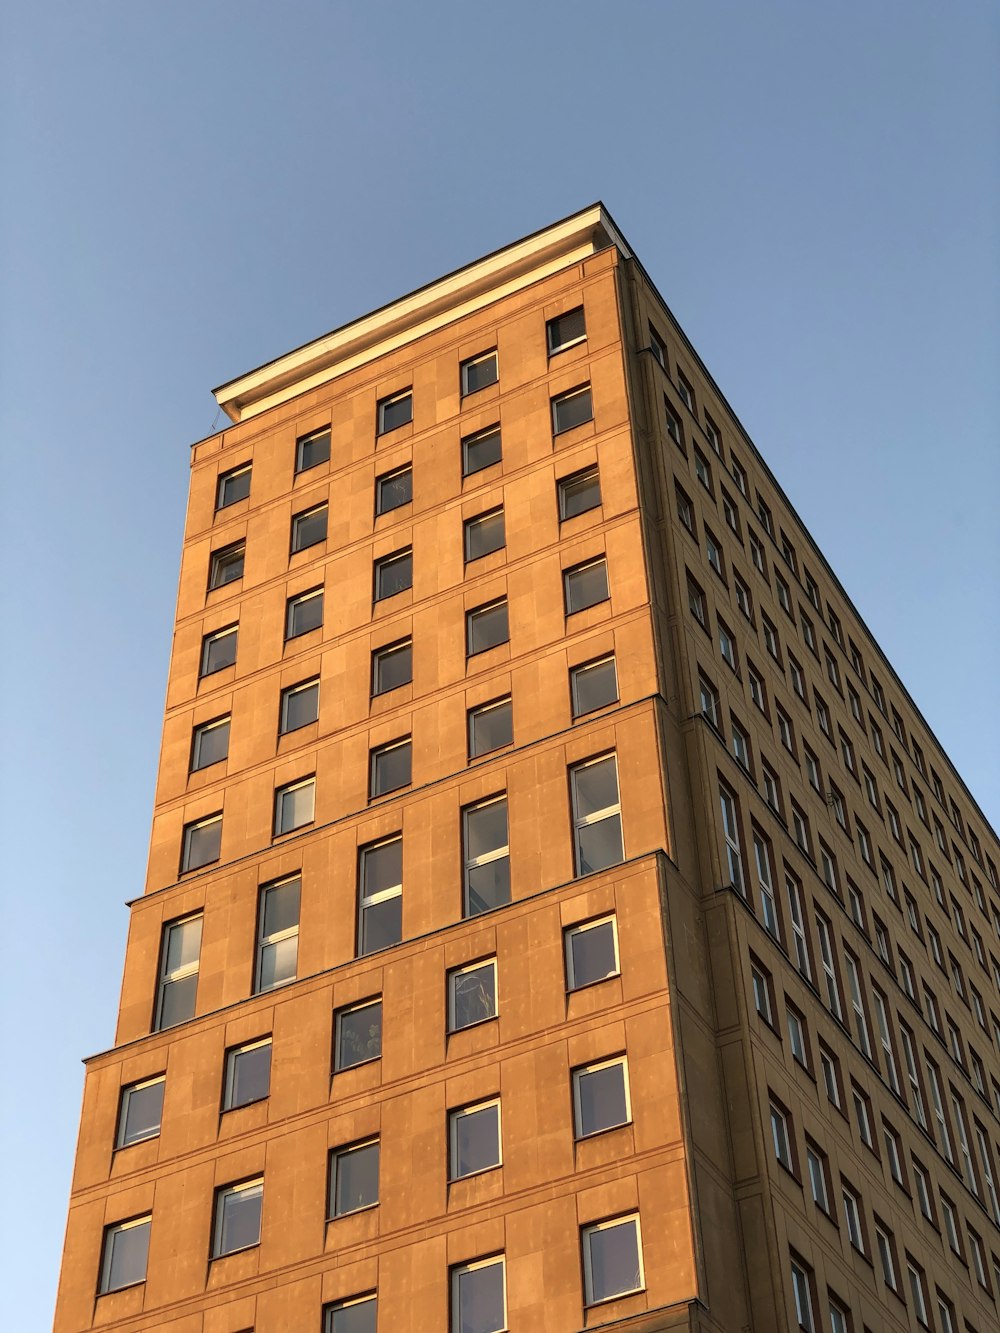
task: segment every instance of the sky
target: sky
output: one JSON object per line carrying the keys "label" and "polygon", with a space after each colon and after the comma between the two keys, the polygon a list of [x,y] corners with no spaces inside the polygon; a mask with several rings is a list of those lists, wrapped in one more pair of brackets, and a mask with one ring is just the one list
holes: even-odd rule
{"label": "sky", "polygon": [[0,656],[0,818],[5,860],[3,916],[11,936],[0,983],[7,1046],[3,1077],[5,1317],[21,1333],[50,1328],[83,1082],[82,1057],[112,1045],[130,899],[143,885],[186,495],[189,445],[221,423],[210,388],[600,198],[606,203],[993,825],[1000,814],[995,682],[1000,651],[1000,79],[1000,8],[990,0],[841,0],[836,5],[787,0],[452,3],[223,0],[21,0],[0,18],[0,620],[7,648]]}

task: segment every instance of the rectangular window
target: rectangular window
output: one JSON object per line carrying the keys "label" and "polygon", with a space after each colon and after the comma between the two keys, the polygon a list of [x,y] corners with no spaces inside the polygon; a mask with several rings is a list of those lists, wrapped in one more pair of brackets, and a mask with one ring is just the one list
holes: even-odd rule
{"label": "rectangular window", "polygon": [[497,1016],[497,961],[493,958],[449,972],[448,980],[449,1031],[454,1032],[493,1019]]}
{"label": "rectangular window", "polygon": [[751,531],[749,534],[749,544],[751,559],[754,566],[763,577],[767,580],[767,569],[763,546],[759,538]]}
{"label": "rectangular window", "polygon": [[468,563],[505,547],[505,525],[504,510],[502,506],[489,512],[464,521],[464,543],[465,559]]}
{"label": "rectangular window", "polygon": [[390,691],[412,681],[412,641],[408,639],[387,645],[372,652],[372,694],[376,696]]}
{"label": "rectangular window", "polygon": [[382,435],[398,428],[412,421],[412,389],[406,390],[380,400],[377,405],[377,434]]}
{"label": "rectangular window", "polygon": [[686,378],[678,368],[676,373],[678,393],[685,405],[692,414],[696,412],[694,395],[692,387]]}
{"label": "rectangular window", "polygon": [[820,1063],[824,1086],[828,1101],[839,1110],[843,1111],[843,1099],[839,1061],[832,1051],[820,1040]]}
{"label": "rectangular window", "polygon": [[605,558],[600,558],[563,571],[565,609],[568,616],[610,599],[607,565]]}
{"label": "rectangular window", "polygon": [[694,509],[690,498],[682,488],[675,481],[675,488],[676,510],[678,518],[682,524],[691,534],[695,535]]}
{"label": "rectangular window", "polygon": [[205,635],[202,640],[202,648],[200,666],[200,676],[205,677],[234,664],[237,657],[238,625],[232,625]]}
{"label": "rectangular window", "polygon": [[771,936],[780,942],[781,933],[774,887],[773,857],[770,843],[757,829],[752,828],[752,839],[757,878],[757,884],[760,896],[762,918],[765,928]]}
{"label": "rectangular window", "polygon": [[381,475],[376,478],[375,493],[375,511],[377,516],[390,512],[404,505],[412,502],[412,466],[408,464],[403,467]]}
{"label": "rectangular window", "polygon": [[747,772],[752,778],[753,774],[752,752],[749,734],[736,720],[731,713],[731,740],[732,752],[737,761]]}
{"label": "rectangular window", "polygon": [[319,692],[319,679],[315,678],[283,689],[280,698],[280,709],[279,732],[283,735],[315,722],[318,718]]}
{"label": "rectangular window", "polygon": [[[379,1201],[379,1172],[380,1144],[378,1138],[361,1143],[355,1144],[333,1151],[330,1156],[328,1218],[333,1219],[375,1206]],[[352,1329],[354,1324],[346,1324],[347,1329]]]}
{"label": "rectangular window", "polygon": [[324,1308],[324,1333],[376,1333],[377,1311],[377,1297],[372,1295],[333,1304]]}
{"label": "rectangular window", "polygon": [[765,798],[768,806],[783,819],[780,778],[766,761],[761,760],[761,769]]}
{"label": "rectangular window", "polygon": [[290,549],[293,554],[325,541],[327,536],[328,520],[328,505],[322,504],[294,515],[292,519]]}
{"label": "rectangular window", "polygon": [[157,1137],[160,1133],[165,1077],[163,1074],[122,1087],[115,1147],[119,1149]]}
{"label": "rectangular window", "polygon": [[929,1327],[926,1281],[924,1271],[911,1256],[907,1255],[906,1263],[908,1284],[913,1303],[914,1312],[919,1323],[925,1327]]}
{"label": "rectangular window", "polygon": [[602,501],[598,467],[594,465],[562,479],[557,482],[560,521],[565,521],[600,506]]}
{"label": "rectangular window", "polygon": [[663,369],[666,369],[666,353],[662,338],[657,333],[652,325],[649,325],[649,347],[654,357]]}
{"label": "rectangular window", "polygon": [[932,1189],[929,1175],[925,1167],[915,1158],[911,1157],[915,1189],[920,1209],[924,1217],[936,1225]]}
{"label": "rectangular window", "polygon": [[455,1180],[496,1168],[501,1165],[500,1099],[488,1101],[449,1112],[450,1180]]}
{"label": "rectangular window", "polygon": [[258,1178],[220,1189],[216,1192],[214,1236],[212,1257],[217,1258],[259,1245],[260,1239],[263,1190],[263,1178]]}
{"label": "rectangular window", "polygon": [[766,615],[761,614],[761,628],[765,646],[768,652],[780,664],[780,644],[776,628]]}
{"label": "rectangular window", "polygon": [[569,928],[564,933],[564,943],[567,985],[568,991],[574,991],[618,975],[620,971],[616,921],[614,914]]}
{"label": "rectangular window", "polygon": [[191,772],[199,771],[226,759],[228,754],[231,718],[227,716],[196,726],[193,732],[189,768]]}
{"label": "rectangular window", "polygon": [[498,382],[498,358],[496,348],[461,363],[460,369],[461,391],[463,397],[473,394]]}
{"label": "rectangular window", "polygon": [[382,1052],[382,1000],[378,999],[339,1011],[335,1016],[334,1059],[334,1072],[341,1072],[361,1064],[380,1059]]}
{"label": "rectangular window", "polygon": [[862,1221],[862,1208],[859,1195],[852,1187],[842,1181],[842,1191],[843,1207],[848,1238],[852,1246],[862,1254],[866,1253]]}
{"label": "rectangular window", "polygon": [[688,604],[693,617],[707,630],[707,606],[704,593],[688,572],[687,579]]}
{"label": "rectangular window", "polygon": [[572,713],[575,718],[617,702],[619,697],[615,656],[610,656],[593,662],[585,663],[571,669],[570,678]]}
{"label": "rectangular window", "polygon": [[489,604],[472,609],[466,613],[466,647],[468,656],[473,656],[509,641],[508,603],[506,599],[501,599]]}
{"label": "rectangular window", "polygon": [[728,885],[747,898],[746,880],[744,872],[739,821],[739,815],[736,797],[726,788],[720,787],[720,803],[726,854],[726,864],[724,874],[728,873]]}
{"label": "rectangular window", "polygon": [[468,711],[468,752],[470,760],[513,744],[512,701],[509,697],[484,704]]}
{"label": "rectangular window", "polygon": [[152,1215],[148,1214],[109,1226],[104,1231],[99,1289],[101,1295],[144,1283],[146,1276],[149,1240]]}
{"label": "rectangular window", "polygon": [[639,1219],[638,1214],[627,1217],[621,1217],[584,1228],[582,1234],[585,1288],[585,1303],[588,1307],[645,1289]]}
{"label": "rectangular window", "polygon": [[773,538],[774,534],[773,519],[769,507],[758,491],[757,496],[757,511],[758,517],[765,531]]}
{"label": "rectangular window", "polygon": [[780,1104],[773,1100],[770,1104],[770,1120],[772,1139],[776,1160],[788,1171],[794,1174],[795,1170],[792,1135],[789,1114]]}
{"label": "rectangular window", "polygon": [[875,1152],[872,1110],[870,1101],[867,1095],[852,1080],[852,1100],[858,1125],[859,1136],[863,1144],[871,1151]]}
{"label": "rectangular window", "polygon": [[719,693],[716,687],[703,675],[699,672],[699,700],[702,714],[715,729],[721,732],[721,714]]}
{"label": "rectangular window", "polygon": [[296,980],[301,880],[297,876],[261,888],[258,911],[258,931],[255,994],[267,991]]}
{"label": "rectangular window", "polygon": [[696,447],[694,451],[695,459],[695,473],[698,480],[710,495],[714,496],[711,465]]}
{"label": "rectangular window", "polygon": [[792,935],[794,958],[799,971],[807,980],[812,981],[812,967],[804,912],[802,890],[800,883],[786,869],[785,878],[786,896]]}
{"label": "rectangular window", "polygon": [[593,419],[592,394],[590,385],[586,384],[552,398],[551,405],[552,430],[554,435],[559,435]]}
{"label": "rectangular window", "polygon": [[746,471],[731,452],[730,457],[730,472],[741,494],[746,498],[748,498],[749,489]]}
{"label": "rectangular window", "polygon": [[324,596],[322,588],[316,588],[289,598],[286,604],[286,616],[285,639],[290,640],[322,626],[324,610],[323,601]]}
{"label": "rectangular window", "polygon": [[876,1244],[885,1286],[898,1293],[897,1263],[894,1238],[891,1232],[876,1219],[875,1228]]}
{"label": "rectangular window", "polygon": [[835,1018],[842,1023],[842,1004],[837,974],[831,925],[827,918],[817,911],[815,916],[821,964],[824,975],[824,983],[828,1007]]}
{"label": "rectangular window", "polygon": [[231,1048],[226,1052],[225,1079],[223,1094],[223,1111],[229,1111],[267,1098],[269,1094],[272,1042],[270,1036],[257,1041]]}
{"label": "rectangular window", "polygon": [[402,937],[402,837],[397,837],[362,849],[359,858],[358,956],[364,956],[398,944]]}
{"label": "rectangular window", "polygon": [[216,509],[220,510],[249,497],[251,482],[251,464],[247,463],[221,474],[218,479],[216,498]]}
{"label": "rectangular window", "polygon": [[462,468],[464,478],[501,462],[502,458],[502,447],[500,425],[494,425],[484,430],[462,438]]}
{"label": "rectangular window", "polygon": [[274,836],[279,836],[313,823],[315,810],[315,776],[310,777],[283,786],[275,790],[274,821]]}
{"label": "rectangular window", "polygon": [[550,356],[586,340],[586,328],[584,306],[579,306],[547,321],[546,326],[547,349]]}
{"label": "rectangular window", "polygon": [[510,868],[507,799],[503,796],[469,807],[463,811],[464,882],[465,891],[464,914],[469,917],[504,906],[510,902]]}
{"label": "rectangular window", "polygon": [[763,714],[767,715],[767,704],[766,687],[762,678],[753,666],[747,664],[747,675],[749,692],[752,701]]}
{"label": "rectangular window", "polygon": [[714,452],[721,458],[723,454],[721,435],[719,429],[706,411],[705,416],[705,433]]}
{"label": "rectangular window", "polygon": [[809,1050],[806,1023],[804,1017],[788,1000],[786,995],[786,1016],[790,1047],[794,1060],[804,1068],[808,1070],[810,1066]]}
{"label": "rectangular window", "polygon": [[375,560],[373,567],[373,601],[377,602],[391,597],[412,587],[412,577],[413,565],[412,548],[407,547]]}
{"label": "rectangular window", "polygon": [[738,538],[741,537],[741,530],[738,511],[735,503],[726,491],[722,487],[721,494],[724,515],[727,525],[734,533]]}
{"label": "rectangular window", "polygon": [[209,591],[220,588],[232,582],[242,579],[244,571],[245,549],[245,541],[241,540],[212,552],[210,558],[208,587]]}
{"label": "rectangular window", "polygon": [[631,1123],[631,1113],[626,1060],[624,1056],[573,1070],[572,1076],[574,1107],[575,1137],[581,1139]]}
{"label": "rectangular window", "polygon": [[451,1269],[451,1333],[500,1333],[507,1328],[507,1318],[504,1257],[499,1255]]}
{"label": "rectangular window", "polygon": [[807,1139],[806,1146],[807,1165],[811,1192],[814,1203],[826,1214],[830,1215],[830,1188],[828,1159],[819,1147]]}
{"label": "rectangular window", "polygon": [[300,473],[329,461],[331,450],[331,428],[324,427],[300,437],[296,441],[295,472]]}
{"label": "rectangular window", "polygon": [[849,951],[845,949],[844,956],[853,1013],[855,1030],[860,1048],[868,1059],[872,1061],[872,1050],[867,1016],[864,1001],[860,967],[857,960]]}
{"label": "rectangular window", "polygon": [[371,750],[369,758],[369,798],[374,799],[409,785],[411,781],[412,759],[412,742],[408,737]]}
{"label": "rectangular window", "polygon": [[575,869],[578,876],[597,872],[624,860],[621,813],[616,756],[612,754],[580,764],[570,769],[574,839]]}
{"label": "rectangular window", "polygon": [[803,1262],[793,1257],[791,1261],[791,1271],[792,1291],[798,1328],[805,1333],[817,1333],[812,1288],[812,1272]]}
{"label": "rectangular window", "polygon": [[199,914],[164,925],[161,947],[161,957],[154,1029],[160,1031],[174,1026],[194,1016],[199,967],[203,917]]}
{"label": "rectangular window", "polygon": [[737,663],[735,643],[732,632],[720,619],[718,623],[720,655],[727,664],[733,671],[737,670]]}

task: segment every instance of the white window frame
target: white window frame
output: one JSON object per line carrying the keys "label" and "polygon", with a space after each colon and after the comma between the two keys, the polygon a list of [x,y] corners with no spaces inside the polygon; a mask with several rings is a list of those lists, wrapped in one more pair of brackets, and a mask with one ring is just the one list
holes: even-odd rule
{"label": "white window frame", "polygon": [[[362,847],[359,852],[358,888],[357,957],[366,957],[379,950],[368,951],[364,950],[366,917],[368,911],[386,902],[401,899],[403,894],[402,871],[402,835],[396,835]],[[368,892],[366,887],[368,859],[373,853],[398,843],[400,847],[400,882],[382,889]]]}
{"label": "white window frame", "polygon": [[[587,1309],[608,1301],[621,1299],[645,1290],[645,1282],[640,1220],[638,1213],[632,1213],[587,1226],[582,1229],[581,1245],[584,1263],[584,1302]],[[601,1297],[596,1297],[594,1291],[594,1280],[590,1241],[592,1237],[603,1231],[633,1225],[638,1266],[636,1275],[638,1284],[623,1291],[617,1291]]]}
{"label": "white window frame", "polygon": [[[601,917],[568,926],[563,931],[567,988],[569,992],[580,990],[620,975],[620,958],[616,914],[612,912]],[[615,965],[614,971],[590,981],[577,981],[573,957],[573,939],[594,929],[599,929],[610,925]]]}
{"label": "white window frame", "polygon": [[463,1326],[461,1308],[461,1278],[466,1274],[471,1274],[493,1266],[499,1266],[501,1270],[501,1299],[502,1309],[498,1312],[499,1322],[494,1325],[490,1333],[503,1333],[507,1328],[507,1306],[505,1256],[500,1253],[455,1267],[451,1271],[451,1311],[452,1317],[451,1328],[456,1331],[461,1330]]}
{"label": "white window frame", "polygon": [[738,809],[736,797],[724,787],[719,787],[721,815],[727,860],[726,865],[731,885],[745,898],[747,893],[743,864]]}
{"label": "white window frame", "polygon": [[[297,874],[261,886],[259,891],[257,935],[254,976],[254,995],[266,993],[292,983],[297,979],[297,971],[299,924],[301,915],[301,876]],[[266,906],[268,894],[285,888],[293,884],[298,884],[300,897],[299,913],[294,926],[290,926],[269,935],[264,935]],[[293,938],[296,942],[296,965],[292,976],[285,978],[266,987],[262,987],[262,975],[265,951],[273,946],[281,944]]]}
{"label": "white window frame", "polygon": [[[216,1192],[214,1214],[212,1259],[215,1260],[259,1246],[262,1226],[263,1194],[264,1179],[262,1175],[257,1177],[220,1188]],[[256,1241],[230,1249],[222,1249],[225,1227],[226,1201],[256,1190],[260,1198],[260,1209],[258,1219],[258,1233]]]}
{"label": "white window frame", "polygon": [[[495,1020],[499,1012],[498,970],[496,957],[480,960],[452,970],[448,972],[448,1033],[464,1031],[481,1023]],[[472,1022],[458,1026],[456,1021],[458,986],[459,979],[487,968],[491,969],[493,980],[493,1013],[476,1019]]]}
{"label": "white window frame", "polygon": [[[163,924],[161,938],[161,952],[160,969],[157,990],[154,1030],[158,1031],[165,1030],[161,1027],[167,986],[193,976],[197,978],[200,971],[200,957],[204,920],[203,912],[198,912]],[[171,933],[196,921],[198,922],[199,941],[196,960],[173,969],[169,969],[169,946]],[[196,980],[194,1000],[191,1011],[196,1012],[197,994],[197,982]]]}
{"label": "white window frame", "polygon": [[[381,1164],[380,1139],[377,1135],[364,1140],[350,1143],[334,1149],[330,1152],[327,1211],[329,1221],[348,1216],[377,1207],[379,1203],[380,1168]],[[355,1153],[369,1150],[374,1147],[379,1151],[379,1161],[376,1170],[376,1196],[374,1200],[338,1210],[337,1199],[341,1163]]]}
{"label": "white window frame", "polygon": [[[276,788],[274,799],[274,836],[279,837],[310,825],[315,822],[315,799],[316,779],[314,774]],[[292,798],[292,807],[294,811],[297,793],[305,791],[310,788],[312,792],[311,802],[307,802],[307,808],[311,805],[310,815],[296,823],[285,825],[285,803],[287,798]]]}
{"label": "white window frame", "polygon": [[[99,1291],[101,1295],[128,1289],[140,1285],[145,1282],[148,1269],[148,1257],[149,1235],[151,1229],[152,1213],[147,1214],[110,1225],[105,1228],[102,1243],[101,1270]],[[114,1262],[115,1238],[143,1226],[147,1229],[146,1260],[142,1277],[133,1281],[112,1286],[111,1281]]]}
{"label": "white window frame", "polygon": [[[574,860],[575,873],[578,877],[585,873],[582,869],[582,856],[580,836],[581,830],[609,821],[617,820],[622,857],[610,864],[620,864],[624,857],[624,832],[621,809],[621,796],[616,751],[597,756],[574,765],[570,769],[571,806],[573,822]],[[612,763],[618,800],[609,805],[586,815],[579,815],[578,776],[585,770],[608,762]]]}
{"label": "white window frame", "polygon": [[239,1109],[266,1099],[269,1095],[270,1071],[268,1081],[268,1092],[261,1097],[237,1103],[235,1099],[236,1065],[238,1057],[252,1051],[267,1047],[272,1048],[272,1035],[244,1043],[228,1048],[225,1053],[223,1100],[223,1112]]}
{"label": "white window frame", "polygon": [[[318,720],[319,706],[320,678],[318,676],[285,688],[281,691],[279,717],[279,735],[286,735],[305,726],[311,725],[313,721]],[[297,696],[315,690],[316,700],[316,717],[309,722],[304,722],[295,727],[290,729],[288,725],[288,706],[290,701]]]}
{"label": "white window frame", "polygon": [[[622,1055],[605,1060],[574,1068],[571,1075],[574,1113],[574,1136],[577,1141],[582,1141],[623,1127],[632,1123],[632,1112],[627,1060],[626,1056]],[[584,1133],[582,1126],[583,1114],[581,1094],[581,1082],[589,1076],[597,1074],[614,1067],[621,1069],[625,1106],[625,1119]]]}
{"label": "white window frame", "polygon": [[115,1149],[120,1150],[159,1137],[162,1121],[162,1102],[163,1094],[161,1091],[161,1117],[155,1128],[126,1139],[129,1109],[133,1095],[158,1085],[165,1090],[166,1074],[159,1074],[123,1086],[120,1093],[119,1116],[115,1139]]}
{"label": "white window frame", "polygon": [[[497,384],[499,380],[498,350],[494,348],[462,361],[460,366],[461,396],[465,397]],[[494,378],[476,388],[470,387],[470,370],[475,367],[481,366],[490,361],[494,364]]]}
{"label": "white window frame", "polygon": [[[450,1110],[448,1114],[449,1126],[449,1167],[448,1178],[450,1182],[466,1179],[500,1168],[503,1164],[501,1103],[499,1096]],[[496,1160],[475,1170],[459,1173],[457,1169],[458,1161],[458,1129],[460,1121],[468,1117],[490,1112],[496,1110]]]}

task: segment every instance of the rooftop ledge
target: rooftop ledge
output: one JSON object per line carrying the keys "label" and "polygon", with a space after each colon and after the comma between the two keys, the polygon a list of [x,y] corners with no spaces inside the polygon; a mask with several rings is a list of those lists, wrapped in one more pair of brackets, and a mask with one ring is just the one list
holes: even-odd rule
{"label": "rooftop ledge", "polygon": [[466,316],[561,269],[613,245],[629,258],[632,254],[603,204],[598,203],[485,257],[231,381],[213,391],[218,404],[233,422],[244,421],[422,336]]}

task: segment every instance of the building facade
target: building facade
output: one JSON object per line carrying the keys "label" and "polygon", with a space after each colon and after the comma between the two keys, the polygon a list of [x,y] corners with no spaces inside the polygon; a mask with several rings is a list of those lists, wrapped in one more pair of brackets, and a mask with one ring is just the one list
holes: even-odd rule
{"label": "building facade", "polygon": [[607,211],[598,204],[223,386],[216,396],[233,424],[195,445],[147,880],[132,909],[115,1047],[89,1060],[55,1327],[210,1333],[497,1333],[633,1330],[989,1333],[1000,1299],[1000,851],[994,834]]}

